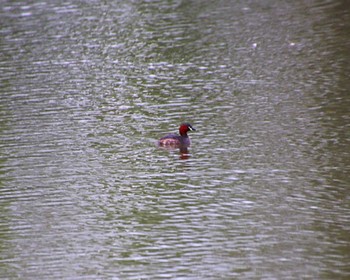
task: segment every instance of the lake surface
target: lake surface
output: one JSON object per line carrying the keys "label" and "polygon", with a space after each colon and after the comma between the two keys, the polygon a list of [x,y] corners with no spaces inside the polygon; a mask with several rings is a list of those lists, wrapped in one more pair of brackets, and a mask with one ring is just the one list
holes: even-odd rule
{"label": "lake surface", "polygon": [[[350,5],[345,1],[153,1],[5,1],[0,6],[0,278],[9,279],[350,279],[350,35]],[[187,152],[157,148],[157,139],[170,132],[176,132],[180,123],[190,122],[198,131],[190,134],[192,145]]]}

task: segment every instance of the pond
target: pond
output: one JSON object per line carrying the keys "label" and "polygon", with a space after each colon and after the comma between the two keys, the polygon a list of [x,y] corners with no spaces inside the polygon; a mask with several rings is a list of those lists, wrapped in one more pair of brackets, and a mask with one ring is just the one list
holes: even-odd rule
{"label": "pond", "polygon": [[[344,279],[350,276],[350,195],[350,142],[350,79],[350,5],[342,1],[166,1],[45,1],[3,1],[0,10],[0,247],[0,278],[19,279]],[[190,122],[197,130],[189,133],[192,144],[186,152],[158,147],[157,140],[168,133],[175,133],[182,122]]]}

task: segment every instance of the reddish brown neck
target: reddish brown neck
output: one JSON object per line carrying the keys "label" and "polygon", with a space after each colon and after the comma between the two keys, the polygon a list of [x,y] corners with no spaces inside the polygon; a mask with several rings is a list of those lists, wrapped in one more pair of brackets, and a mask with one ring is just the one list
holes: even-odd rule
{"label": "reddish brown neck", "polygon": [[181,127],[180,125],[179,132],[181,136],[187,136],[188,128],[187,126],[183,125]]}

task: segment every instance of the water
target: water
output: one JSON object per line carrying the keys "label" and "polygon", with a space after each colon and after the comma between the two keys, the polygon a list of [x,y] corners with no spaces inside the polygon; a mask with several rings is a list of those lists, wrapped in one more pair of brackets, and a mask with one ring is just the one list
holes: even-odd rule
{"label": "water", "polygon": [[[304,2],[244,1],[147,1],[73,2],[2,1],[0,12],[1,85],[0,90],[0,277],[11,279],[280,279],[347,279],[350,275],[349,142],[350,70],[349,5],[340,1],[315,1]],[[190,122],[198,131],[191,134],[192,146],[186,155],[158,148],[155,141],[165,134],[176,131],[182,121]]]}

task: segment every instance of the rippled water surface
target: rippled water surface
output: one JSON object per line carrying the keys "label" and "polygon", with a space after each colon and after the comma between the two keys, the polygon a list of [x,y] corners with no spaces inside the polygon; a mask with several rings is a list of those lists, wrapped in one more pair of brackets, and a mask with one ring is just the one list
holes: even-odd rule
{"label": "rippled water surface", "polygon": [[[350,112],[350,5],[345,1],[65,1],[5,1],[0,6],[0,278],[17,279],[346,279],[350,276]],[[190,122],[198,131],[191,133],[192,145],[187,153],[157,148],[157,139],[170,132],[176,132],[182,121]]]}

